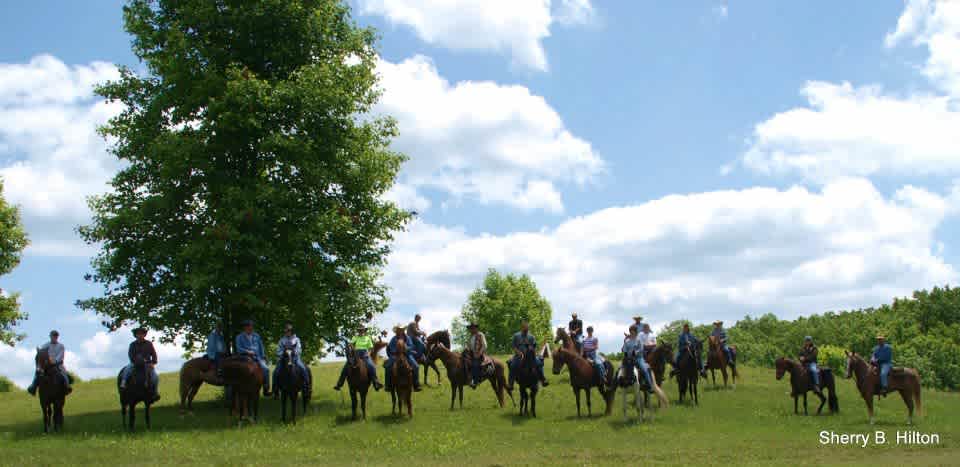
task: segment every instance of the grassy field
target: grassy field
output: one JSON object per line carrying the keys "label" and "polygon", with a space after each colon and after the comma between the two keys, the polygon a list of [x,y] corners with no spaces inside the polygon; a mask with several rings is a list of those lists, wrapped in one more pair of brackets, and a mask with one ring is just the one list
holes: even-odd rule
{"label": "grassy field", "polygon": [[[566,375],[550,376],[552,385],[539,393],[538,419],[521,419],[509,402],[506,409],[498,409],[489,386],[466,391],[464,410],[449,411],[449,386],[432,387],[414,395],[414,420],[391,417],[389,395],[372,392],[367,422],[352,422],[349,418],[349,396],[331,391],[339,364],[326,364],[316,367],[317,387],[310,413],[295,426],[281,425],[278,402],[269,401],[261,409],[261,423],[237,429],[215,400],[219,389],[205,387],[200,393],[194,416],[181,417],[175,405],[176,374],[162,374],[163,400],[155,407],[152,432],[123,433],[113,380],[79,383],[67,402],[65,433],[43,436],[38,402],[22,391],[0,394],[0,465],[180,465],[191,464],[214,465],[418,465],[635,465],[639,464],[816,465],[960,465],[960,394],[924,391],[925,415],[911,429],[941,435],[938,446],[897,446],[894,441],[897,430],[906,430],[904,404],[895,394],[879,403],[877,425],[867,425],[864,405],[851,380],[839,380],[840,414],[835,416],[793,416],[787,381],[775,381],[773,370],[744,368],[744,379],[735,390],[703,390],[700,407],[673,405],[643,424],[622,421],[619,394],[611,417],[601,417],[603,403],[596,403],[594,417],[578,419]],[[820,430],[853,433],[887,432],[888,445],[865,447],[820,445]],[[664,388],[673,401],[677,398],[675,381],[666,382]]]}

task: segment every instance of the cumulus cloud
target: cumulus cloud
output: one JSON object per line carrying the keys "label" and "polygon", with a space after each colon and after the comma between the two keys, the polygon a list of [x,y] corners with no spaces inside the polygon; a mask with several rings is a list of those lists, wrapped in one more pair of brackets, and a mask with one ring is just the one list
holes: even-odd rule
{"label": "cumulus cloud", "polygon": [[108,180],[119,166],[116,160],[106,152],[106,143],[94,130],[122,109],[117,105],[105,103],[93,96],[93,86],[97,83],[118,78],[119,74],[114,66],[103,62],[95,62],[85,65],[69,66],[49,55],[40,55],[25,64],[0,64],[0,175],[4,182],[4,197],[23,208],[24,221],[33,241],[28,253],[62,255],[89,254],[73,233],[73,228],[89,218],[86,196],[106,191]]}
{"label": "cumulus cloud", "polygon": [[842,308],[874,305],[917,288],[957,280],[957,271],[934,252],[934,231],[951,209],[947,196],[907,185],[887,199],[868,181],[860,178],[833,181],[817,192],[798,186],[783,190],[766,188],[674,195],[635,205],[608,208],[563,222],[554,229],[498,235],[471,235],[462,230],[417,222],[397,240],[385,277],[392,288],[392,303],[437,310],[446,322],[455,315],[471,290],[476,287],[489,267],[530,275],[553,305],[556,324],[562,323],[570,311],[579,311],[587,322],[615,326],[613,336],[627,324],[632,313],[639,312],[658,325],[680,317],[702,322],[718,317],[733,321],[748,313],[774,312],[793,316]]}
{"label": "cumulus cloud", "polygon": [[957,143],[957,130],[960,120],[960,2],[912,0],[907,3],[894,31],[886,36],[886,45],[891,47],[909,39],[916,46],[925,46],[929,54],[922,72],[941,93],[918,92],[902,95],[886,93],[879,85],[855,86],[849,83],[808,82],[802,90],[808,105],[779,113],[756,125],[750,139],[750,145],[740,161],[746,168],[765,174],[799,174],[811,180],[822,182],[839,176],[906,175],[960,175],[960,147]]}
{"label": "cumulus cloud", "polygon": [[362,14],[382,16],[391,23],[412,28],[419,38],[427,43],[454,50],[483,51],[495,51],[509,54],[514,64],[521,67],[543,71],[549,67],[542,41],[550,35],[553,23],[564,25],[584,24],[591,21],[595,14],[590,0],[528,0],[524,1],[500,0],[358,0],[359,10]]}
{"label": "cumulus cloud", "polygon": [[384,92],[377,110],[398,119],[400,134],[393,146],[411,157],[400,176],[403,186],[392,195],[405,197],[409,203],[424,205],[408,188],[426,187],[446,192],[457,198],[471,198],[486,204],[498,203],[529,210],[540,209],[555,212],[563,211],[563,202],[556,183],[567,183],[582,186],[604,171],[604,162],[588,142],[574,135],[567,129],[558,113],[542,98],[523,86],[467,81],[452,84],[442,77],[428,57],[416,56],[398,63],[381,60],[377,66]]}

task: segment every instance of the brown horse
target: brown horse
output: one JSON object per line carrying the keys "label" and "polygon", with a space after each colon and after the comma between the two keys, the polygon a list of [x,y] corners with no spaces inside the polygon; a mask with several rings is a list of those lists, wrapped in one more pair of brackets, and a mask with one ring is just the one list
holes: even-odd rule
{"label": "brown horse", "polygon": [[232,408],[232,414],[238,418],[238,425],[245,420],[256,422],[259,414],[259,402],[264,376],[257,362],[247,357],[239,355],[225,358],[221,362],[221,368],[224,383],[232,388],[233,403]]}
{"label": "brown horse", "polygon": [[205,357],[201,357],[191,359],[184,363],[180,370],[179,377],[180,413],[193,413],[192,403],[200,388],[205,383],[216,386],[224,386],[223,380],[219,378],[213,361]]}
{"label": "brown horse", "polygon": [[447,349],[451,348],[451,338],[448,330],[441,330],[433,333],[428,336],[425,343],[426,352],[422,359],[422,363],[424,368],[424,374],[423,381],[425,385],[429,386],[428,380],[429,370],[432,368],[437,375],[438,386],[441,385],[440,373],[435,359],[430,359],[430,349],[437,344],[443,344]]}
{"label": "brown horse", "polygon": [[673,356],[672,346],[668,343],[660,343],[656,348],[648,353],[645,358],[653,373],[657,386],[662,386],[665,376],[665,371],[668,361],[672,366],[672,354]]}
{"label": "brown horse", "polygon": [[[879,384],[879,372],[860,356],[854,352],[848,352],[846,378],[855,377],[857,387],[867,406],[870,424],[874,424],[874,415],[873,396],[885,395],[881,392]],[[916,369],[910,368],[894,367],[888,376],[888,392],[898,391],[908,409],[908,424],[912,424],[915,406],[918,415],[922,415],[922,410],[920,376]]]}
{"label": "brown horse", "polygon": [[[814,386],[807,369],[801,363],[788,358],[782,357],[777,359],[775,363],[776,371],[776,379],[780,381],[786,372],[790,372],[791,396],[794,400],[795,414],[798,414],[798,399],[802,394],[804,407],[804,415],[808,415],[807,398],[806,392],[813,390]],[[825,367],[819,367],[820,388],[828,391],[828,397],[815,393],[821,401],[817,411],[818,416],[822,411],[824,405],[829,399],[829,409],[831,414],[839,411],[839,406],[836,391],[834,376],[831,368]]]}
{"label": "brown horse", "polygon": [[[469,384],[469,377],[461,354],[450,350],[440,342],[431,347],[428,353],[429,358],[433,360],[438,359],[442,361],[447,371],[447,375],[451,385],[451,405],[449,409],[454,410],[454,404],[459,393],[460,408],[463,409],[463,387]],[[513,400],[512,392],[507,390],[506,372],[504,363],[490,356],[494,366],[494,374],[489,378],[485,375],[481,375],[481,379],[489,379],[493,390],[496,396],[499,405],[502,409],[505,404],[505,393]]]}
{"label": "brown horse", "polygon": [[[707,362],[705,368],[709,369],[713,382],[714,388],[717,385],[715,371],[719,369],[722,373],[724,388],[728,383],[728,379],[727,368],[729,364],[726,354],[723,350],[719,337],[711,335],[708,339],[709,346],[707,358]],[[731,366],[731,371],[733,384],[733,388],[736,388],[736,380],[738,376],[736,369]],[[732,349],[736,348],[733,346],[728,346]]]}
{"label": "brown horse", "polygon": [[569,369],[571,386],[575,396],[577,408],[577,416],[581,417],[581,391],[585,391],[588,415],[592,415],[591,391],[593,387],[599,387],[602,383],[606,388],[601,394],[606,403],[605,415],[609,415],[612,411],[612,406],[616,388],[614,380],[614,370],[612,364],[608,361],[604,361],[605,377],[602,382],[592,363],[580,355],[565,329],[559,327],[554,342],[560,342],[564,344],[553,352],[553,374],[559,375],[565,365]]}
{"label": "brown horse", "polygon": [[62,430],[64,420],[63,409],[66,397],[69,393],[67,386],[63,383],[62,367],[51,360],[47,351],[38,349],[35,360],[39,373],[37,377],[38,396],[43,415],[44,433],[48,433],[51,423],[55,432]]}
{"label": "brown horse", "polygon": [[[357,409],[359,404],[362,416],[362,419],[366,420],[366,399],[372,380],[371,376],[368,372],[368,368],[364,359],[359,358],[352,346],[349,346],[347,352],[347,381],[351,399],[352,417],[353,421],[357,419]],[[376,369],[379,350],[384,347],[381,342],[377,342],[370,356],[373,361]],[[376,347],[380,344],[380,348]]]}
{"label": "brown horse", "polygon": [[[404,406],[406,404],[408,416],[412,418],[412,407],[413,369],[406,358],[396,358],[391,367],[391,386],[390,390],[392,403],[392,415],[402,415]],[[407,349],[404,341],[398,339],[396,347],[397,355],[403,356],[407,354]]]}
{"label": "brown horse", "polygon": [[680,355],[677,364],[677,372],[676,376],[678,384],[679,396],[679,402],[683,403],[684,397],[687,393],[691,397],[695,405],[699,405],[698,383],[699,381],[699,357],[702,351],[702,343],[696,339],[693,343],[689,343],[679,349]]}

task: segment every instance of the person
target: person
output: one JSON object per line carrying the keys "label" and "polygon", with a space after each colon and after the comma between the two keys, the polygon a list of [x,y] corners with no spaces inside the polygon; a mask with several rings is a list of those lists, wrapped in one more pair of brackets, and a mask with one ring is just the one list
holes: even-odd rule
{"label": "person", "polygon": [[622,352],[624,356],[632,355],[634,359],[634,363],[639,372],[643,375],[647,382],[649,388],[653,388],[654,384],[649,366],[642,356],[643,348],[643,343],[638,334],[638,329],[636,325],[631,325],[626,340],[623,345]]}
{"label": "person", "polygon": [[269,397],[273,394],[270,391],[270,372],[266,361],[264,344],[259,334],[254,331],[254,322],[248,318],[241,323],[243,331],[235,337],[235,343],[236,353],[244,355],[254,360],[260,366],[263,376],[263,390],[264,396]]}
{"label": "person", "polygon": [[714,328],[711,333],[711,336],[717,336],[720,342],[721,348],[726,355],[727,361],[731,368],[735,369],[736,365],[732,351],[727,344],[727,336],[723,326],[723,322],[718,320],[714,322]]}
{"label": "person", "polygon": [[643,357],[645,358],[651,351],[655,350],[657,343],[656,338],[649,324],[645,322],[642,327],[642,332],[638,335],[643,345]]}
{"label": "person", "polygon": [[470,334],[463,357],[467,360],[468,366],[470,370],[471,380],[470,384],[471,388],[475,389],[479,383],[481,376],[481,368],[487,347],[485,335],[480,331],[477,323],[471,322],[468,326],[468,330]]}
{"label": "person", "polygon": [[[373,338],[368,335],[364,326],[360,324],[357,329],[356,335],[347,342],[348,347],[353,349],[355,353],[355,357],[364,361],[367,366],[367,372],[370,379],[375,390],[378,391],[384,386],[379,382],[376,367],[373,361],[371,352],[374,347],[374,343]],[[349,361],[344,364],[337,383],[333,389],[339,392],[346,379],[350,363]]]}
{"label": "person", "polygon": [[578,319],[578,314],[574,312],[571,316],[571,319],[568,324],[568,331],[576,346],[578,347],[582,346],[583,326],[582,320]]}
{"label": "person", "polygon": [[820,387],[819,370],[817,364],[818,350],[816,346],[814,345],[812,336],[805,336],[803,346],[798,355],[800,362],[807,370],[810,375],[811,380],[813,384],[813,391],[819,395],[821,392]]}
{"label": "person", "polygon": [[[388,388],[391,387],[392,382],[391,377],[391,369],[396,359],[402,358],[406,358],[413,372],[414,386],[414,391],[418,392],[422,390],[420,384],[418,366],[417,362],[414,356],[415,352],[412,339],[406,335],[404,326],[399,325],[394,327],[395,335],[388,344],[387,349],[387,354],[388,358],[384,366],[385,368],[386,379]],[[397,348],[399,341],[403,341],[406,346],[406,355],[399,355]]]}
{"label": "person", "polygon": [[420,314],[416,314],[413,321],[408,324],[406,331],[406,335],[412,339],[417,360],[419,360],[425,357],[426,351],[425,339],[426,335],[420,327],[421,316]]}
{"label": "person", "polygon": [[892,363],[893,351],[891,346],[886,341],[885,336],[881,335],[877,335],[877,344],[872,351],[871,362],[875,364],[879,367],[880,375],[881,394],[885,394],[889,391],[888,387],[888,377],[893,365]]}
{"label": "person", "polygon": [[[512,347],[514,351],[514,355],[508,362],[510,369],[508,385],[508,391],[512,391],[514,383],[516,379],[516,374],[522,361],[523,357],[528,350],[532,350],[536,352],[537,346],[536,337],[529,333],[529,325],[528,321],[523,321],[520,326],[520,330],[513,335],[512,340]],[[544,373],[544,362],[542,356],[536,355],[536,361],[538,377],[544,387],[549,385]]]}
{"label": "person", "polygon": [[[644,323],[642,322],[643,318],[642,316],[638,315],[631,318],[634,322],[632,325],[637,327],[638,331],[639,330],[643,329]],[[630,338],[629,333],[624,333],[624,342]]]}
{"label": "person", "polygon": [[148,372],[149,384],[153,392],[153,403],[160,399],[159,388],[159,377],[155,367],[158,362],[157,354],[151,341],[146,341],[147,329],[141,326],[133,330],[135,341],[130,344],[128,350],[128,356],[130,363],[122,370],[120,386],[121,390],[125,389],[129,379],[132,374],[135,367],[141,366]]}
{"label": "person", "polygon": [[[678,351],[675,357],[673,368],[670,375],[672,377],[679,374],[679,361],[682,354],[689,345],[695,348],[697,341],[696,337],[691,334],[689,323],[683,323],[682,330],[678,338]],[[703,361],[700,354],[694,350],[697,355],[694,356],[696,360],[699,371],[701,375],[705,375],[705,370]]]}
{"label": "person", "polygon": [[583,339],[581,353],[583,357],[592,363],[600,378],[600,384],[599,388],[601,393],[605,392],[604,386],[605,378],[605,370],[602,357],[599,354],[599,339],[593,335],[595,329],[591,326],[588,326],[586,330],[587,334]]}
{"label": "person", "polygon": [[[286,322],[284,328],[284,333],[279,341],[276,356],[279,365],[280,358],[284,355],[286,348],[292,349],[292,354],[293,362],[300,372],[304,380],[306,390],[308,391],[311,386],[310,374],[307,369],[301,357],[302,353],[302,344],[295,332],[291,322]],[[273,374],[273,387],[278,389],[279,377],[279,367],[275,367]],[[279,396],[278,392],[275,397]]]}
{"label": "person", "polygon": [[217,323],[213,331],[208,335],[207,340],[206,351],[204,357],[213,362],[215,366],[218,366],[220,359],[225,355],[227,351],[224,337],[222,333],[222,328],[220,323]]}
{"label": "person", "polygon": [[[59,369],[65,388],[66,394],[70,394],[72,390],[70,378],[63,365],[65,353],[65,348],[63,344],[59,342],[59,334],[57,330],[52,330],[49,334],[50,340],[39,347],[38,351],[46,351],[50,362]],[[30,395],[35,395],[39,377],[43,369],[38,367],[35,373],[32,381],[27,390]]]}

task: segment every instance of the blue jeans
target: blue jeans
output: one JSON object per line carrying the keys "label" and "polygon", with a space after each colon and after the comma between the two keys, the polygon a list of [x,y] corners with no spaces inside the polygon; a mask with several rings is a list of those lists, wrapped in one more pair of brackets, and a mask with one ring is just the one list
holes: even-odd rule
{"label": "blue jeans", "polygon": [[[413,375],[414,381],[414,386],[420,386],[419,376],[418,365],[413,355],[408,353],[406,357],[408,363],[411,367]],[[386,370],[385,374],[388,386],[392,383],[391,376],[391,370],[394,360],[391,356],[387,361],[384,366]]]}
{"label": "blue jeans", "polygon": [[[149,366],[148,372],[149,382],[157,391],[159,386],[159,377],[157,372],[155,368]],[[124,367],[121,374],[121,379],[125,386],[132,375],[135,368],[133,364],[129,364]]]}
{"label": "blue jeans", "polygon": [[728,363],[732,366],[736,365],[735,364],[732,350],[725,344],[723,344],[722,349],[724,352],[726,356]]}
{"label": "blue jeans", "polygon": [[413,337],[412,340],[414,344],[414,350],[417,357],[422,356],[426,354],[426,347],[424,341],[419,337]]}
{"label": "blue jeans", "polygon": [[[63,380],[64,386],[70,386],[71,382],[69,376],[63,368],[61,363],[58,367],[60,371],[60,375]],[[38,383],[38,379],[40,375],[39,370],[34,374],[34,377],[31,383],[27,388],[28,392],[33,393]]]}
{"label": "blue jeans", "polygon": [[646,361],[640,358],[639,358],[635,360],[636,362],[636,367],[646,380],[649,387],[653,389],[654,384],[650,368]]}
{"label": "blue jeans", "polygon": [[594,351],[584,353],[585,358],[592,363],[595,369],[599,373],[601,380],[605,379],[605,369],[603,364],[603,360],[599,356],[598,352]]}
{"label": "blue jeans", "polygon": [[888,376],[892,368],[892,363],[889,362],[885,363],[879,363],[880,373],[880,383],[882,388],[886,389],[888,386]]}
{"label": "blue jeans", "polygon": [[815,387],[820,385],[819,371],[818,367],[816,362],[811,362],[807,364],[807,368],[811,376],[812,381]]}

